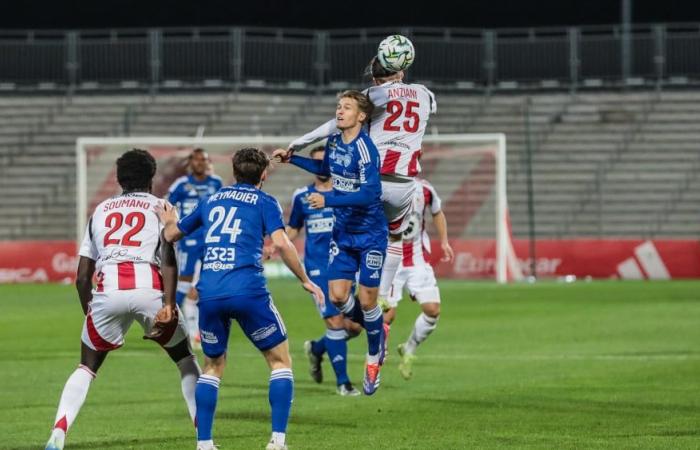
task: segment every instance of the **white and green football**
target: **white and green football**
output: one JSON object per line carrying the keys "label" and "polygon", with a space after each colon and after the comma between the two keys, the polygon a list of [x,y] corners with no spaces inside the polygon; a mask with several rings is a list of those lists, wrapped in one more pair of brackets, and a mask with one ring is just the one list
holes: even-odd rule
{"label": "white and green football", "polygon": [[390,71],[395,72],[406,70],[413,63],[415,56],[415,51],[412,43],[407,37],[400,35],[391,35],[382,40],[379,45],[377,57],[381,66]]}

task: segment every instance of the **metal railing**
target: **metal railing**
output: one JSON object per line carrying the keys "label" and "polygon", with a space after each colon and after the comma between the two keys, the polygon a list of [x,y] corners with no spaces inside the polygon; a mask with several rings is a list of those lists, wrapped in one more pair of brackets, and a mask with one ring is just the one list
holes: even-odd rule
{"label": "metal railing", "polygon": [[361,83],[364,68],[376,50],[377,43],[387,34],[399,32],[411,36],[417,51],[417,62],[409,73],[413,80],[429,80],[434,84],[463,88],[517,87],[523,84],[556,87],[598,86],[608,84],[682,84],[700,81],[700,24],[656,24],[634,26],[626,36],[618,26],[578,27],[505,30],[432,29],[295,30],[233,27],[229,28],[145,29],[94,31],[0,31],[0,90],[23,85],[92,88],[115,84],[123,87],[194,86],[226,86],[279,84],[302,88]]}

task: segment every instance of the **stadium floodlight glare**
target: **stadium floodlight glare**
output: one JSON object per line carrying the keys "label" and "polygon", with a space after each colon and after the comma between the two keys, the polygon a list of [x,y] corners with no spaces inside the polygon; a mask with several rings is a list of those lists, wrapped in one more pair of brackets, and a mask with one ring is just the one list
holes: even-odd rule
{"label": "stadium floodlight glare", "polygon": [[[495,245],[495,279],[501,283],[522,278],[522,272],[514,253],[509,224],[506,191],[506,138],[504,134],[458,134],[425,136],[422,156],[420,162],[423,167],[423,176],[434,185],[442,199],[451,239],[478,240]],[[82,238],[88,217],[95,205],[105,198],[119,192],[114,171],[114,162],[121,153],[132,148],[142,148],[150,151],[157,160],[158,170],[154,183],[154,195],[164,196],[169,185],[178,176],[183,174],[186,157],[193,148],[201,147],[207,150],[212,160],[212,169],[228,183],[232,182],[231,156],[234,151],[243,147],[254,146],[269,152],[278,147],[284,148],[295,138],[287,136],[183,137],[163,136],[142,137],[80,137],[76,141],[77,180],[77,238],[79,243]],[[272,167],[264,189],[276,197],[284,207],[288,204],[295,189],[310,182],[312,176],[295,167],[277,164]]]}

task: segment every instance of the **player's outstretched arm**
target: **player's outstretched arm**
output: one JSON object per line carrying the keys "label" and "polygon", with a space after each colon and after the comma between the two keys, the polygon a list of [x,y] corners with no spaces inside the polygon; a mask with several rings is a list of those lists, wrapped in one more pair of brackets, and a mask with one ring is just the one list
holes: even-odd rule
{"label": "player's outstretched arm", "polygon": [[92,281],[95,270],[95,261],[82,255],[79,260],[76,279],[76,287],[84,314],[87,315],[89,304],[92,300]]}
{"label": "player's outstretched arm", "polygon": [[339,131],[336,125],[336,119],[333,118],[310,132],[292,141],[288,146],[289,150],[296,151],[300,150],[307,146],[326,138]]}
{"label": "player's outstretched arm", "polygon": [[436,229],[438,233],[441,244],[441,247],[443,251],[443,256],[440,261],[448,262],[452,262],[454,259],[454,253],[449,243],[447,229],[447,223],[446,218],[444,212],[441,210],[434,214],[433,215],[433,221]]}
{"label": "player's outstretched arm", "polygon": [[154,208],[160,220],[164,227],[163,230],[163,236],[167,242],[174,242],[182,238],[184,234],[177,226],[178,217],[177,212],[173,206],[168,202],[164,202],[163,206],[158,205]]}
{"label": "player's outstretched arm", "polygon": [[311,293],[317,302],[322,308],[325,304],[325,299],[322,290],[309,279],[302,265],[295,247],[292,243],[284,230],[280,228],[273,232],[270,236],[274,246],[279,253],[284,263],[301,282],[304,289]]}

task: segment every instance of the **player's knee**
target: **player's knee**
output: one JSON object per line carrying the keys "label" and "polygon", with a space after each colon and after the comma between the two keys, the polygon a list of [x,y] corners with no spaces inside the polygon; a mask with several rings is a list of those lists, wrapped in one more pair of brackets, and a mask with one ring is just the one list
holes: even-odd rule
{"label": "player's knee", "polygon": [[329,287],[329,294],[331,302],[337,307],[341,306],[346,302],[349,295],[349,291],[343,286],[336,286],[334,285]]}
{"label": "player's knee", "polygon": [[292,361],[288,346],[288,341],[285,340],[281,343],[268,350],[263,351],[263,354],[270,369],[274,370],[292,367]]}
{"label": "player's knee", "polygon": [[377,304],[378,292],[379,291],[378,287],[369,287],[360,285],[359,290],[359,299],[363,310],[374,308]]}
{"label": "player's knee", "polygon": [[426,303],[422,305],[422,309],[425,315],[432,318],[437,319],[439,318],[440,312],[440,303]]}
{"label": "player's knee", "polygon": [[212,375],[217,377],[222,378],[226,364],[226,357],[224,352],[224,354],[214,357],[205,356],[205,364],[202,373],[208,375]]}
{"label": "player's knee", "polygon": [[344,323],[343,316],[342,314],[338,314],[338,315],[326,318],[326,322],[327,328],[336,329],[344,328]]}

